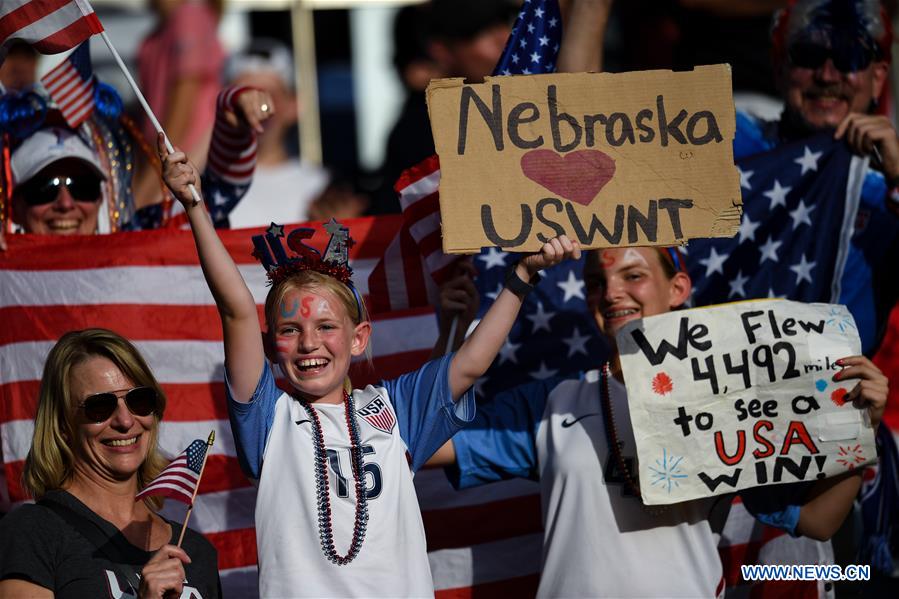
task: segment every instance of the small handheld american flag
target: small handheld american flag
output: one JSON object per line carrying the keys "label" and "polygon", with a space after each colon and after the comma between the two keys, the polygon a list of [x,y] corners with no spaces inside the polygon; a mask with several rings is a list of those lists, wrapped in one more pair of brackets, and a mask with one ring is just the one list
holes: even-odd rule
{"label": "small handheld american flag", "polygon": [[135,502],[151,496],[165,496],[183,502],[192,507],[193,502],[205,464],[207,449],[214,443],[214,432],[211,432],[207,442],[200,439],[195,440],[164,469],[154,480],[135,496]]}
{"label": "small handheld american flag", "polygon": [[94,77],[88,43],[82,43],[60,64],[41,78],[41,82],[58,107],[69,126],[74,129],[81,125],[92,114],[94,107]]}

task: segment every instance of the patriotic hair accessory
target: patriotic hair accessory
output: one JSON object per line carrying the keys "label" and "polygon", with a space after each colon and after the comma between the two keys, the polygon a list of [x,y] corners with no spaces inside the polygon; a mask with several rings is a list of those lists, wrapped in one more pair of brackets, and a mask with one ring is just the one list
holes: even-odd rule
{"label": "patriotic hair accessory", "polygon": [[352,283],[352,270],[349,266],[348,250],[355,243],[349,235],[349,229],[332,218],[323,227],[331,236],[323,254],[303,242],[303,240],[312,239],[316,229],[305,227],[296,228],[286,236],[287,247],[297,255],[289,257],[282,241],[285,237],[283,226],[272,223],[264,235],[257,235],[252,237],[254,248],[252,255],[260,261],[266,270],[270,285],[276,285],[294,274],[305,271],[315,271],[334,278],[349,286],[361,307],[361,300]]}
{"label": "patriotic hair accessory", "polygon": [[663,254],[667,257],[674,267],[675,271],[687,273],[686,261],[685,261],[684,257],[678,248],[673,246],[669,246],[664,248]]}

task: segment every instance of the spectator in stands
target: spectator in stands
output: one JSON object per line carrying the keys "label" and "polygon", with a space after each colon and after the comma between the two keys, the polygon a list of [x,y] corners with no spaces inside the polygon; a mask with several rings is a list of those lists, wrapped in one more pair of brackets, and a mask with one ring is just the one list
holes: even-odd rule
{"label": "spectator in stands", "polygon": [[287,140],[298,120],[298,100],[294,88],[294,70],[289,50],[276,40],[260,39],[252,42],[248,49],[231,57],[227,69],[227,79],[235,86],[248,86],[266,91],[273,100],[272,115],[265,123],[264,130],[258,137],[257,164],[252,186],[230,216],[230,223],[233,228],[264,226],[271,222],[294,223],[308,220],[311,204],[328,186],[329,176],[325,169],[288,154]]}
{"label": "spectator in stands", "polygon": [[[45,111],[46,101],[34,92],[8,94],[1,99],[24,121],[45,119],[37,130],[17,140],[15,135],[23,128],[14,120],[8,123],[8,138],[13,140],[9,163],[12,180],[3,187],[4,199],[10,202],[14,231],[43,234],[88,234],[154,228],[175,222],[168,203],[139,201],[132,189],[135,147],[142,145],[139,135],[124,115],[97,112],[75,132],[69,128],[55,110]],[[256,152],[255,137],[271,114],[272,98],[265,92],[248,87],[224,89],[219,96],[215,134],[210,153],[213,162],[204,172],[204,187],[209,208],[218,226],[226,226],[228,213],[244,194],[252,179]],[[4,231],[0,229],[0,250],[5,249]],[[101,93],[115,93],[106,85]]]}
{"label": "spectator in stands", "polygon": [[392,187],[402,171],[413,166],[435,153],[425,99],[425,89],[430,78],[445,77],[464,77],[473,81],[481,81],[492,72],[500,57],[510,33],[512,20],[517,12],[516,3],[506,0],[433,0],[424,6],[408,8],[398,14],[394,29],[395,63],[408,94],[397,121],[388,138],[385,161],[381,169],[382,180],[371,209],[371,213],[399,213],[401,208]]}
{"label": "spectator in stands", "polygon": [[166,463],[157,446],[160,422],[166,407],[166,398],[142,356],[130,342],[106,329],[90,329],[65,333],[49,353],[42,376],[33,441],[25,463],[23,485],[38,503],[18,507],[0,521],[0,596],[45,598],[84,597],[152,597],[175,596],[213,598],[221,595],[215,548],[204,537],[188,528],[182,547],[177,546],[182,527],[157,515],[161,503],[156,496],[137,502],[134,497],[160,473]]}

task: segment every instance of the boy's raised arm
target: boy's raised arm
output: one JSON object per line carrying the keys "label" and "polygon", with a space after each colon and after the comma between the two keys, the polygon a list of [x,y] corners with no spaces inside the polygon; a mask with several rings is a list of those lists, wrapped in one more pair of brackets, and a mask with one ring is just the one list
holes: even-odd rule
{"label": "boy's raised arm", "polygon": [[264,362],[264,348],[255,301],[232,259],[219,238],[203,203],[195,203],[188,188],[189,183],[199,187],[200,178],[196,167],[188,161],[186,155],[180,151],[169,153],[165,147],[163,135],[160,134],[157,141],[158,149],[163,166],[164,180],[175,196],[183,205],[191,226],[204,276],[215,300],[222,322],[226,369],[232,394],[236,400],[245,402],[250,400],[262,373]]}

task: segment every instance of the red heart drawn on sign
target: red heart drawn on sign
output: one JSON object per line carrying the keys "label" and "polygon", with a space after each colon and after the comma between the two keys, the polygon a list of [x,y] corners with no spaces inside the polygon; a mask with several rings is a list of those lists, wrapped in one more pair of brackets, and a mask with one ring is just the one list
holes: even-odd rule
{"label": "red heart drawn on sign", "polygon": [[846,395],[849,393],[843,388],[839,388],[831,393],[831,399],[836,406],[842,406],[846,401]]}
{"label": "red heart drawn on sign", "polygon": [[590,204],[601,190],[612,178],[616,169],[615,160],[600,150],[580,150],[560,155],[551,150],[537,149],[528,152],[521,157],[521,169],[525,176],[561,197],[585,206]]}

